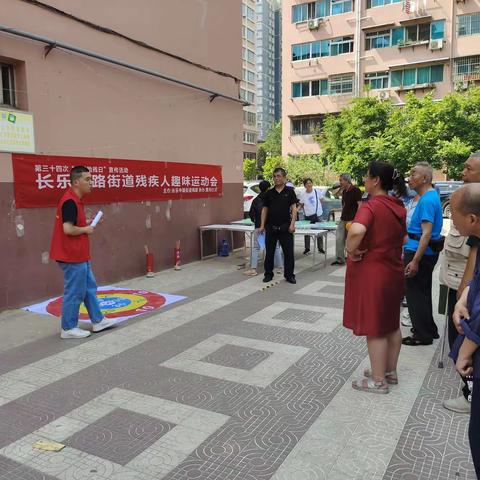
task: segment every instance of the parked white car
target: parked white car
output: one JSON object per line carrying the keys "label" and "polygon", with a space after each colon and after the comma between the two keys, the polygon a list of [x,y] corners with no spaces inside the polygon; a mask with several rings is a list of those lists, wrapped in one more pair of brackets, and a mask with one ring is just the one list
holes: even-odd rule
{"label": "parked white car", "polygon": [[244,194],[243,198],[244,202],[244,217],[247,218],[250,210],[251,205],[253,201],[260,192],[259,186],[260,180],[256,181],[244,182]]}

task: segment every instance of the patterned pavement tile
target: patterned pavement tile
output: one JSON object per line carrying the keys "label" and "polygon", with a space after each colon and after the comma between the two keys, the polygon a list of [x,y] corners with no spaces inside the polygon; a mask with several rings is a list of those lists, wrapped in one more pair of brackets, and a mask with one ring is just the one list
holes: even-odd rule
{"label": "patterned pavement tile", "polygon": [[149,416],[118,408],[64,441],[66,444],[79,450],[119,464],[125,465],[176,426],[171,423],[162,421]]}
{"label": "patterned pavement tile", "polygon": [[250,370],[252,369],[272,355],[272,352],[263,351],[261,350],[234,345],[226,345],[203,358],[201,361],[227,367],[238,368],[246,370]]}
{"label": "patterned pavement tile", "polygon": [[[350,377],[361,374],[367,355],[364,338],[356,338],[342,326],[343,270],[305,271],[308,262],[301,260],[297,287],[282,282],[263,292],[257,278],[230,283],[226,289],[219,279],[215,291],[201,296],[201,286],[196,285],[198,299],[72,346],[0,377],[0,480],[23,478],[4,476],[22,468],[46,480],[151,480],[155,479],[260,480],[356,480],[436,479],[471,472],[465,423],[439,411],[440,398],[455,397],[458,388],[438,376],[428,381],[433,348],[402,350],[401,385],[383,399],[351,391]],[[32,449],[32,444],[41,437],[67,443],[67,447],[56,455]],[[5,396],[1,386],[9,386]]]}
{"label": "patterned pavement tile", "polygon": [[451,361],[447,360],[444,369],[438,369],[439,352],[438,350],[430,365],[419,393],[404,427],[396,449],[385,473],[384,480],[441,480],[451,478],[461,480],[475,480],[475,475],[470,455],[468,437],[468,415],[456,414],[447,410],[442,407],[442,401],[455,397],[460,394],[460,381]]}

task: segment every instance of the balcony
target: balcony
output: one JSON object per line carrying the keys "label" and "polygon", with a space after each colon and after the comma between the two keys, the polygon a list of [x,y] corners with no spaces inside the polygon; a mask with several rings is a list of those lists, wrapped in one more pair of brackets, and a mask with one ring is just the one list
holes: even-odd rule
{"label": "balcony", "polygon": [[458,74],[454,75],[454,82],[473,82],[480,81],[480,71],[478,72],[462,74]]}

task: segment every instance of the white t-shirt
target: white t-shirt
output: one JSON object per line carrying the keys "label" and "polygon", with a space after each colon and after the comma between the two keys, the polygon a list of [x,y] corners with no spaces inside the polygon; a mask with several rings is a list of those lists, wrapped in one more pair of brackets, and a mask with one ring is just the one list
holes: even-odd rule
{"label": "white t-shirt", "polygon": [[310,216],[315,214],[320,217],[323,212],[321,201],[325,194],[324,190],[314,189],[310,193],[304,192],[300,194],[299,199],[300,203],[304,204],[303,208],[306,216]]}

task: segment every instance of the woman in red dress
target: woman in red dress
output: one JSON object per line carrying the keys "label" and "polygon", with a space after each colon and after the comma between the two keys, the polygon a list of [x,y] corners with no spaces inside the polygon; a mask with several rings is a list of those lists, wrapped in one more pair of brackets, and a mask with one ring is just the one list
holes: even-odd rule
{"label": "woman in red dress", "polygon": [[347,265],[343,322],[345,327],[351,329],[356,336],[366,336],[371,368],[364,371],[365,378],[351,383],[354,389],[375,393],[389,393],[389,384],[398,384],[396,369],[402,338],[400,330],[400,307],[404,292],[404,269],[402,259],[402,249],[406,233],[406,210],[401,201],[395,196],[389,196],[388,192],[395,188],[401,197],[405,186],[405,181],[390,164],[382,162],[372,162],[364,181],[370,199],[360,207],[348,233],[347,242],[348,261]]}

